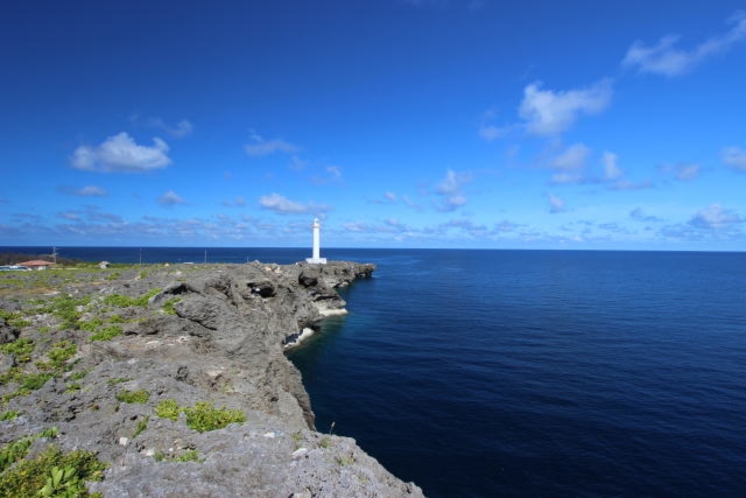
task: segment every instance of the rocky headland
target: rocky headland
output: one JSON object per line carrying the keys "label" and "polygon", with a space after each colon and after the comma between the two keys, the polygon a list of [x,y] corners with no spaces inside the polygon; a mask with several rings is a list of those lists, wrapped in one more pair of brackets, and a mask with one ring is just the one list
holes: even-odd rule
{"label": "rocky headland", "polygon": [[0,273],[0,489],[19,494],[43,485],[42,496],[76,496],[76,489],[107,496],[214,497],[247,496],[290,497],[387,496],[423,496],[418,486],[398,480],[349,438],[315,431],[313,410],[299,373],[282,351],[318,327],[323,317],[344,311],[345,303],[335,290],[372,274],[375,265],[333,261],[326,265],[276,265],[256,262],[238,265],[183,265]]}

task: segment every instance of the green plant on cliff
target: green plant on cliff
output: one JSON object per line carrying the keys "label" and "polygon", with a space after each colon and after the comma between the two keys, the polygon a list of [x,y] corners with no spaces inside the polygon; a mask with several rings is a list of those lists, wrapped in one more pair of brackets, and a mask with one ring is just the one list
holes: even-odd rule
{"label": "green plant on cliff", "polygon": [[123,389],[116,394],[116,399],[121,402],[125,403],[136,404],[142,404],[146,403],[149,399],[149,393],[144,390],[132,391],[125,389]]}
{"label": "green plant on cliff", "polygon": [[138,422],[132,437],[133,439],[135,438],[147,429],[147,426],[149,421],[149,417],[147,415],[146,417],[139,421]]}
{"label": "green plant on cliff", "polygon": [[27,326],[32,323],[24,318],[22,313],[18,312],[13,312],[5,310],[0,310],[0,318],[4,319],[8,324],[14,327],[18,328],[22,328]]}
{"label": "green plant on cliff", "polygon": [[117,307],[131,307],[136,306],[143,307],[147,306],[149,299],[153,296],[159,293],[163,289],[155,288],[136,298],[126,296],[119,294],[113,294],[109,295],[104,298],[104,304]]}
{"label": "green plant on cliff", "polygon": [[[59,431],[56,427],[51,427],[37,434],[30,435],[11,442],[5,445],[0,448],[0,472],[3,472],[12,465],[26,456],[29,448],[33,442],[41,438],[51,439],[57,436]],[[3,490],[2,486],[0,486],[0,490]]]}
{"label": "green plant on cliff", "polygon": [[182,410],[176,401],[172,399],[164,399],[158,403],[155,409],[155,414],[161,418],[165,418],[176,421],[178,418],[179,414]]}
{"label": "green plant on cliff", "polygon": [[85,481],[98,481],[102,479],[106,465],[98,460],[93,453],[81,450],[64,453],[53,444],[33,459],[20,461],[13,467],[4,471],[0,475],[0,488],[2,496],[13,497],[51,496],[64,498],[83,497],[95,496],[100,498],[101,494],[90,494],[85,485]]}
{"label": "green plant on cliff", "polygon": [[79,320],[83,314],[81,309],[90,303],[90,296],[74,297],[67,295],[54,298],[38,311],[50,313],[60,319],[62,329],[77,329],[79,325]]}
{"label": "green plant on cliff", "polygon": [[35,347],[35,343],[31,339],[25,338],[22,338],[0,345],[0,350],[4,353],[14,355],[16,363],[28,363],[31,359],[31,355],[34,351]]}
{"label": "green plant on cliff", "polygon": [[60,373],[68,369],[67,361],[73,357],[77,352],[77,345],[67,340],[56,342],[53,346],[47,353],[48,362],[36,362],[37,367],[43,370],[55,370]]}
{"label": "green plant on cliff", "polygon": [[107,341],[112,339],[121,335],[123,330],[121,326],[115,325],[110,325],[102,328],[97,332],[93,334],[89,337],[89,341],[93,342],[98,341]]}
{"label": "green plant on cliff", "polygon": [[199,432],[203,432],[221,429],[232,423],[241,423],[246,421],[246,416],[241,410],[223,408],[217,409],[211,402],[199,402],[193,407],[183,409],[187,419],[187,426]]}
{"label": "green plant on cliff", "polygon": [[170,315],[174,315],[176,314],[176,310],[174,309],[174,305],[182,299],[179,298],[174,298],[164,303],[162,308],[165,313]]}
{"label": "green plant on cliff", "polygon": [[16,410],[10,410],[0,413],[0,421],[8,421],[15,420],[20,414],[20,412]]}

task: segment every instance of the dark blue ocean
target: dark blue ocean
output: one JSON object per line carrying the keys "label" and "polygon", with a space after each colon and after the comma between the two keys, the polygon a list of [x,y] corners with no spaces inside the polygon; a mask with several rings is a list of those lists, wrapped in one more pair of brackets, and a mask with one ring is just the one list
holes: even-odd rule
{"label": "dark blue ocean", "polygon": [[[326,250],[325,257],[377,263],[375,278],[359,281],[344,291],[350,315],[327,321],[322,332],[290,355],[303,374],[316,413],[318,429],[356,438],[361,446],[401,479],[416,481],[430,497],[495,496],[746,496],[746,253],[423,250]],[[208,249],[207,260],[238,262],[255,259],[288,263],[307,257],[307,249]],[[146,261],[203,261],[204,249],[148,249]],[[95,249],[96,259],[137,262],[139,249]],[[71,247],[59,253],[75,258]]]}

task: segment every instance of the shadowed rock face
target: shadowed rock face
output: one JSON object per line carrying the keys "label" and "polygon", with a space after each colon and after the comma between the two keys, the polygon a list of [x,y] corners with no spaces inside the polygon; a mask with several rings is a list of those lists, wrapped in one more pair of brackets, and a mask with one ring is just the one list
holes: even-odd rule
{"label": "shadowed rock face", "polygon": [[[110,464],[103,481],[89,485],[91,490],[112,496],[421,496],[421,490],[392,476],[348,438],[315,433],[310,402],[299,373],[283,354],[283,344],[298,336],[305,327],[312,327],[330,310],[342,310],[346,304],[334,290],[373,273],[375,266],[340,261],[322,265],[281,265],[254,263],[242,265],[189,265],[128,270],[114,279],[91,279],[58,285],[59,295],[92,296],[90,303],[79,306],[79,328],[64,326],[48,309],[34,316],[32,303],[21,306],[29,323],[18,329],[1,322],[0,341],[8,342],[20,335],[38,344],[34,356],[42,359],[61,339],[77,344],[77,353],[62,373],[28,395],[12,397],[0,411],[15,410],[22,414],[15,420],[0,422],[0,445],[55,424],[62,434],[54,442],[64,450],[80,448],[98,452],[99,459]],[[175,421],[155,415],[157,405],[168,398],[184,408],[206,401],[245,413],[246,422],[203,433],[188,428],[183,411]],[[120,323],[122,334],[107,341],[92,341],[86,322]],[[116,294],[136,298],[155,288],[161,289],[145,305],[117,307],[109,297]],[[145,404],[119,402],[116,395],[123,390],[148,392]],[[202,461],[181,463],[173,460],[194,449]],[[0,375],[16,365],[12,355],[3,355]],[[15,391],[19,386],[12,381],[0,386],[2,396]],[[18,308],[17,299],[3,304],[3,309]],[[22,368],[29,373],[35,369],[33,361]],[[165,457],[156,463],[155,455]]]}

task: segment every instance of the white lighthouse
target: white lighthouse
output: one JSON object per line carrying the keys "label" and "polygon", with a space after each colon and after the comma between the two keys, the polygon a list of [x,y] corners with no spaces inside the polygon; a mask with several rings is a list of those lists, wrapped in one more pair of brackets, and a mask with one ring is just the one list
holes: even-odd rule
{"label": "white lighthouse", "polygon": [[313,242],[312,257],[306,259],[307,263],[312,264],[326,264],[327,262],[326,258],[320,258],[320,221],[316,217],[312,226],[313,232]]}

